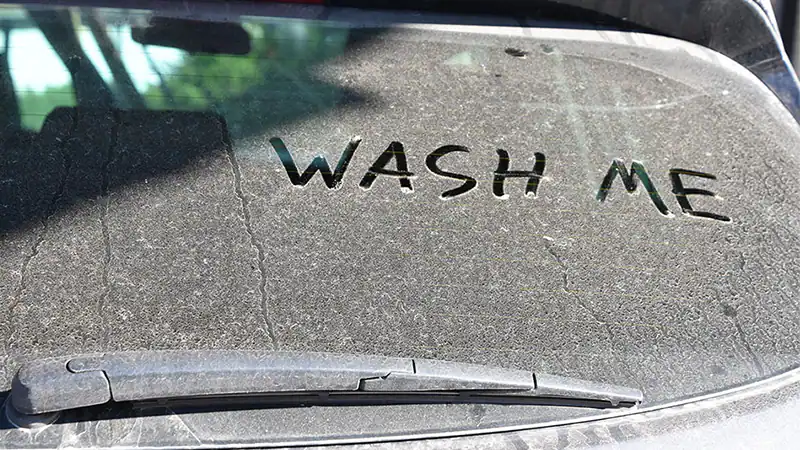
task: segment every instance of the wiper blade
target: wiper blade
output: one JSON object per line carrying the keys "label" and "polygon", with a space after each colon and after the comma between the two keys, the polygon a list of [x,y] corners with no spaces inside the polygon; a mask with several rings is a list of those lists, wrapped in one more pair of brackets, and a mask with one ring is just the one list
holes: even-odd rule
{"label": "wiper blade", "polygon": [[635,389],[519,370],[434,360],[299,352],[218,351],[160,351],[93,354],[38,360],[23,366],[13,380],[9,404],[16,414],[37,415],[116,402],[201,405],[254,402],[285,406],[328,405],[334,404],[367,405],[422,403],[480,403],[531,404],[599,408],[630,407],[642,402],[642,393]]}

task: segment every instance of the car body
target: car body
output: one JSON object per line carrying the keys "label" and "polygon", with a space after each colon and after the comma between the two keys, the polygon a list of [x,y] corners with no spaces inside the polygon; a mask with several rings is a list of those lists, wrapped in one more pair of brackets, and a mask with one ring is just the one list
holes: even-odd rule
{"label": "car body", "polygon": [[[4,131],[2,248],[5,346],[2,362],[7,419],[0,430],[0,443],[9,448],[80,447],[270,447],[323,445],[397,447],[509,448],[568,447],[782,447],[792,444],[798,404],[797,272],[798,81],[781,45],[770,4],[752,1],[594,2],[561,0],[522,10],[519,3],[443,3],[331,4],[151,2],[84,6],[31,5],[5,12],[26,34],[5,39],[19,114]],[[95,361],[140,352],[201,352],[197,360],[212,361],[222,352],[311,352],[452,361],[559,375],[637,389],[645,394],[641,405],[619,409],[470,402],[294,407],[165,403],[158,395],[115,402],[99,401],[26,423],[10,409],[26,364],[52,357]],[[69,98],[35,111],[32,92],[46,66],[69,86]],[[111,371],[90,364],[82,370],[60,363],[71,374],[103,371],[115,396]],[[24,72],[37,40],[52,49]]]}

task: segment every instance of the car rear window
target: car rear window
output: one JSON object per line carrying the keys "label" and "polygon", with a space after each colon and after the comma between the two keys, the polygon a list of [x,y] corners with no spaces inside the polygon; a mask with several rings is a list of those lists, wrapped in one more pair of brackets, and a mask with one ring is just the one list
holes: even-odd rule
{"label": "car rear window", "polygon": [[[215,18],[242,29],[214,40],[190,32],[211,19],[166,20],[160,36],[151,12],[113,9],[0,8],[4,127],[0,133],[0,293],[6,312],[0,315],[2,390],[23,361],[52,355],[129,350],[186,349],[283,349],[433,358],[526,369],[638,387],[652,404],[695,395],[762,377],[797,364],[798,187],[797,123],[768,89],[747,70],[716,52],[671,38],[614,31],[559,29],[499,18],[459,26],[451,19],[389,25],[390,19],[355,19],[352,11],[334,11],[326,17],[271,14]],[[226,46],[242,31],[248,48]]]}

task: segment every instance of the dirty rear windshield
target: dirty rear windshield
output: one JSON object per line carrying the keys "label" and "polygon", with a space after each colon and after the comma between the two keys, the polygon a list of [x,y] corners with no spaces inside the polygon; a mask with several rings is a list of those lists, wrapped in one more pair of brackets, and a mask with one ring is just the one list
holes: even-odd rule
{"label": "dirty rear windshield", "polygon": [[199,19],[116,9],[0,8],[0,277],[1,390],[8,390],[15,370],[25,361],[46,356],[105,351],[183,349],[270,349],[333,352],[441,359],[531,370],[639,387],[651,403],[696,395],[769,375],[797,363],[798,187],[797,126],[770,91],[745,69],[709,49],[651,34],[629,39],[618,31],[569,30],[498,20],[489,26],[419,23],[364,22],[345,11],[321,17],[305,14],[251,14]]}

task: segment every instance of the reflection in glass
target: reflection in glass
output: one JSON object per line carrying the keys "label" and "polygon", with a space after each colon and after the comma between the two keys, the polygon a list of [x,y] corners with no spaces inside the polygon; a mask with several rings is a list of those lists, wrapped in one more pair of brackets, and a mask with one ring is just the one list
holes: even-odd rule
{"label": "reflection in glass", "polygon": [[4,126],[39,131],[48,113],[59,106],[78,106],[100,108],[215,111],[225,118],[232,134],[238,136],[256,133],[273,124],[328,109],[347,97],[347,91],[318,79],[314,74],[314,68],[319,62],[341,55],[348,40],[348,29],[321,23],[295,20],[246,21],[242,25],[249,43],[249,52],[240,54],[188,51],[166,41],[163,45],[141,44],[132,37],[138,31],[152,29],[156,19],[113,10],[102,12],[84,10],[25,10],[17,8],[2,8],[0,12],[2,43],[0,58],[0,79],[3,83],[2,104]]}

